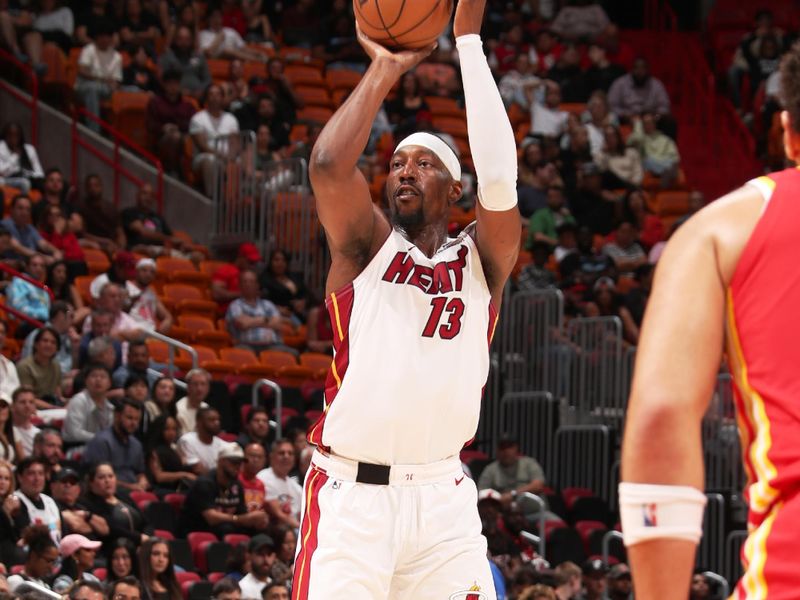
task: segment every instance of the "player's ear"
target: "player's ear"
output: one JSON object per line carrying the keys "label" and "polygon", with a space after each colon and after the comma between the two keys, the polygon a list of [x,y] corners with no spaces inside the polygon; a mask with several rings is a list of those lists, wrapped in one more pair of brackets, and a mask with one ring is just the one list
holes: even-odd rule
{"label": "player's ear", "polygon": [[463,189],[461,181],[453,180],[450,185],[448,196],[448,204],[452,205],[460,199],[463,193]]}
{"label": "player's ear", "polygon": [[783,139],[784,151],[788,159],[796,162],[800,155],[800,135],[795,128],[795,126],[800,126],[800,124],[792,124],[791,119],[790,112],[783,110],[780,115],[780,119],[783,130]]}

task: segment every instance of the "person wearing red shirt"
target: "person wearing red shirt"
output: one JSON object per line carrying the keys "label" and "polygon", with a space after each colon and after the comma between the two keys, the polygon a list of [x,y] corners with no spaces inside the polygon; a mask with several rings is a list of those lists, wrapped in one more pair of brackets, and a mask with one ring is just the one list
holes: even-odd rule
{"label": "person wearing red shirt", "polygon": [[244,242],[239,247],[236,260],[232,263],[226,264],[221,267],[212,275],[211,290],[212,299],[218,303],[221,312],[225,313],[230,302],[239,297],[239,278],[241,270],[248,269],[254,269],[262,259],[261,255],[256,245],[250,242]]}
{"label": "person wearing red shirt", "polygon": [[244,455],[245,459],[238,477],[244,491],[244,500],[247,512],[265,509],[266,499],[266,489],[264,484],[256,475],[266,466],[266,454],[263,445],[256,443],[250,443],[245,446],[244,451]]}

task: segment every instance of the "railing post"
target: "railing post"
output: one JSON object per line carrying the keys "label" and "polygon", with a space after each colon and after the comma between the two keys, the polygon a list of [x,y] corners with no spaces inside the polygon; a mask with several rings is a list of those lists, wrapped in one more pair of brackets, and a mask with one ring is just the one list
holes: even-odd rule
{"label": "railing post", "polygon": [[191,346],[153,330],[143,330],[144,337],[151,337],[168,345],[168,366],[167,371],[170,378],[172,378],[174,373],[174,368],[175,348],[186,351],[191,356],[192,364],[192,368],[197,368],[199,363],[197,351]]}
{"label": "railing post", "polygon": [[605,564],[608,565],[610,553],[610,544],[612,539],[618,539],[621,541],[623,540],[623,536],[621,532],[615,530],[607,531],[602,540],[602,559]]}
{"label": "railing post", "polygon": [[539,496],[529,492],[525,492],[521,496],[537,504],[538,508],[539,537],[538,544],[539,548],[538,553],[542,558],[545,558],[546,530],[545,532],[546,516],[546,502]]}
{"label": "railing post", "polygon": [[120,158],[119,154],[120,146],[119,140],[115,138],[114,141],[114,156],[113,160],[114,174],[114,203],[115,207],[119,207],[120,181]]}
{"label": "railing post", "polygon": [[271,380],[263,378],[253,382],[252,395],[252,400],[251,402],[253,407],[257,406],[258,402],[260,388],[263,384],[273,389],[275,396],[275,406],[276,428],[276,439],[282,439],[282,389],[278,384]]}
{"label": "railing post", "polygon": [[717,595],[720,598],[727,599],[729,596],[729,589],[730,589],[728,581],[722,576],[714,572],[710,571],[706,571],[702,573],[705,577],[714,581],[720,586],[720,590],[722,593]]}

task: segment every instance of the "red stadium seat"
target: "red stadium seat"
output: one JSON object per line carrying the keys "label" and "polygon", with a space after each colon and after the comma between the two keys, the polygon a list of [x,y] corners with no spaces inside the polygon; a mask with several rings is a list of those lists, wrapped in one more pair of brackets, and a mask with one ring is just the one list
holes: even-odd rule
{"label": "red stadium seat", "polygon": [[171,505],[176,514],[178,516],[181,512],[186,499],[186,497],[184,494],[176,493],[172,493],[164,495],[164,501]]}

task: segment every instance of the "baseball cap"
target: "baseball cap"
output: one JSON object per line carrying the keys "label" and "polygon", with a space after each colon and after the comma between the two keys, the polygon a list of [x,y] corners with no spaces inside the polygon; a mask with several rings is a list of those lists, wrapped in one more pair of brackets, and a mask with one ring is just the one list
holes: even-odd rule
{"label": "baseball cap", "polygon": [[78,474],[75,470],[67,467],[61,469],[52,475],[52,482],[61,482],[66,480],[71,479],[77,482],[81,479]]}
{"label": "baseball cap", "polygon": [[248,545],[248,552],[254,552],[266,546],[273,550],[275,549],[274,540],[269,536],[265,534],[258,534],[251,539]]}
{"label": "baseball cap", "polygon": [[478,494],[478,501],[487,500],[493,500],[499,502],[501,501],[501,494],[497,491],[493,489],[482,489]]}
{"label": "baseball cap", "polygon": [[136,269],[146,267],[150,267],[156,270],[156,262],[151,258],[140,258],[136,263]]}
{"label": "baseball cap", "polygon": [[220,459],[240,460],[244,460],[244,453],[242,449],[238,444],[231,442],[223,446],[220,451],[218,457]]}
{"label": "baseball cap", "polygon": [[61,539],[60,546],[60,550],[63,557],[68,557],[72,555],[79,549],[87,549],[98,550],[102,545],[102,543],[98,541],[93,541],[80,534],[70,534]]}
{"label": "baseball cap", "polygon": [[122,267],[125,273],[126,277],[133,277],[135,271],[136,263],[135,257],[132,253],[125,251],[118,251],[114,258],[114,263],[118,266]]}
{"label": "baseball cap", "polygon": [[582,573],[585,575],[591,575],[600,574],[605,575],[608,570],[606,564],[600,559],[590,559],[585,562],[582,567]]}
{"label": "baseball cap", "polygon": [[261,255],[256,245],[251,242],[245,242],[240,245],[238,249],[238,256],[245,258],[251,262],[260,262],[262,259]]}
{"label": "baseball cap", "polygon": [[497,443],[498,448],[502,449],[507,448],[518,445],[518,441],[513,435],[505,434],[500,437]]}
{"label": "baseball cap", "polygon": [[613,580],[626,579],[631,580],[631,573],[629,567],[624,563],[619,563],[610,568],[608,574],[608,578]]}

